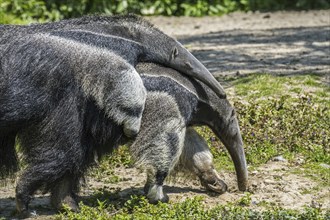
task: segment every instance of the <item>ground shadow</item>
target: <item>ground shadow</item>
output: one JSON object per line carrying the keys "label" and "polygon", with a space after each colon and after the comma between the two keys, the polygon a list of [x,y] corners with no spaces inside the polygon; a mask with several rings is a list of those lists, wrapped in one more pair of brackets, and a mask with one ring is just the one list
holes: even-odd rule
{"label": "ground shadow", "polygon": [[[29,206],[30,214],[31,212],[31,217],[42,216],[49,216],[57,214],[57,211],[53,209],[50,205],[49,200],[50,200],[50,196],[46,195],[41,195],[43,196],[38,196],[32,199]],[[0,220],[1,218],[8,219],[16,219],[20,217],[17,214],[16,209],[15,198],[11,197],[9,198],[1,198],[0,200],[0,204],[3,204],[0,208]]]}
{"label": "ground shadow", "polygon": [[[87,205],[91,207],[97,207],[100,201],[104,202],[109,205],[113,205],[116,209],[120,209],[124,207],[126,202],[131,199],[133,195],[140,196],[144,196],[143,187],[131,187],[123,190],[109,189],[105,188],[97,190],[96,192],[91,195],[80,196],[77,198],[78,202],[82,202]],[[29,208],[31,213],[31,217],[37,216],[41,216],[46,218],[59,213],[51,207],[50,202],[50,195],[38,195],[30,202]],[[0,198],[0,204],[6,204],[2,207],[0,207],[0,217],[7,219],[17,218],[17,214],[15,210],[15,200],[14,196],[9,198]],[[164,186],[164,191],[170,195],[174,193],[183,193],[192,192],[196,194],[215,196],[220,194],[210,192],[200,189],[194,189],[189,187],[169,186]]]}
{"label": "ground shadow", "polygon": [[[80,196],[78,200],[83,202],[83,203],[92,207],[98,206],[98,201],[106,201],[107,204],[111,204],[113,205],[118,209],[123,208],[125,203],[132,198],[133,195],[140,196],[145,196],[143,189],[143,187],[130,187],[132,188],[127,188],[122,190],[114,191],[110,189],[102,189],[92,195],[84,196]],[[172,186],[166,186],[165,184],[164,188],[164,192],[166,192],[169,196],[172,194],[176,194],[192,192],[196,194],[214,196],[218,196],[219,194],[200,189],[196,189],[188,187]]]}
{"label": "ground shadow", "polygon": [[273,73],[284,74],[317,73],[330,73],[330,26],[320,26],[318,27],[309,27],[281,28],[265,30],[237,30],[223,31],[193,36],[182,37],[178,40],[188,47],[192,48],[192,53],[216,76],[235,74],[240,72],[249,73]]}

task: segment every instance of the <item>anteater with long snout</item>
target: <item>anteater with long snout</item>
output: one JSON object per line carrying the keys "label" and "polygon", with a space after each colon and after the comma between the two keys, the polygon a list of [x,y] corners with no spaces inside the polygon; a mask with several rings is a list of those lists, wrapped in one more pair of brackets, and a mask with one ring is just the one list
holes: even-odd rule
{"label": "anteater with long snout", "polygon": [[[147,91],[146,105],[143,115],[140,133],[132,140],[125,139],[118,128],[114,127],[109,121],[101,117],[102,113],[95,109],[88,114],[90,118],[86,121],[90,137],[94,140],[95,151],[99,156],[110,150],[121,143],[129,143],[130,150],[136,161],[136,165],[147,171],[147,179],[144,189],[151,204],[159,201],[168,202],[168,197],[163,190],[163,184],[165,179],[171,171],[183,168],[198,176],[202,184],[206,189],[221,193],[225,192],[227,188],[226,184],[220,179],[212,164],[212,156],[204,139],[190,126],[197,125],[208,125],[224,144],[232,157],[237,175],[238,187],[241,191],[246,191],[248,182],[246,162],[242,139],[234,109],[227,99],[221,99],[207,86],[200,82],[183,76],[175,70],[150,63],[142,63],[137,65],[137,69],[141,76]],[[67,176],[52,190],[52,204],[59,208],[62,203],[68,204],[73,210],[77,209],[74,197],[73,189],[78,187],[73,177]]]}
{"label": "anteater with long snout", "polygon": [[[219,97],[206,85],[198,81],[185,77],[175,70],[154,64],[139,64],[136,68],[140,74],[147,92],[146,103],[139,134],[133,139],[126,138],[122,127],[109,117],[104,110],[99,108],[94,99],[85,95],[83,88],[74,83],[56,86],[65,90],[54,90],[60,92],[47,94],[51,102],[48,111],[38,111],[38,106],[43,100],[38,99],[29,106],[22,106],[22,108],[32,107],[30,117],[25,120],[34,122],[25,124],[14,134],[10,132],[12,138],[2,139],[1,148],[5,155],[1,154],[0,159],[13,158],[9,165],[16,161],[14,144],[16,135],[26,164],[25,168],[19,176],[16,189],[16,202],[18,211],[24,215],[28,212],[28,204],[36,190],[42,188],[44,192],[50,191],[52,204],[57,208],[61,207],[63,203],[68,205],[74,210],[78,209],[74,194],[85,171],[94,161],[96,152],[99,157],[110,152],[118,145],[124,143],[131,143],[130,148],[137,164],[146,169],[148,174],[145,190],[150,202],[165,201],[169,200],[162,188],[165,179],[181,158],[183,163],[194,161],[192,165],[192,171],[199,176],[203,185],[208,189],[222,192],[226,190],[226,185],[220,180],[212,166],[212,158],[201,138],[192,131],[187,131],[187,127],[195,125],[208,125],[226,146],[235,164],[239,189],[244,191],[247,186],[247,171],[242,139],[234,109],[227,99]],[[23,123],[13,124],[8,127],[3,127],[0,120],[0,131],[14,129]],[[68,81],[61,78],[50,78],[47,80],[56,80],[60,83]],[[17,92],[22,92],[25,87],[18,87]],[[187,145],[183,148],[187,132]],[[35,92],[27,89],[26,94]],[[5,164],[0,171],[7,169]],[[197,158],[209,158],[204,161]]]}
{"label": "anteater with long snout", "polygon": [[[35,24],[26,26],[0,25],[0,67],[5,75],[11,75],[19,81],[29,80],[33,78],[37,83],[45,78],[50,78],[57,66],[61,67],[63,73],[70,72],[75,75],[87,95],[93,97],[99,107],[105,110],[106,114],[124,127],[125,134],[132,137],[139,131],[146,94],[141,80],[134,67],[139,62],[155,62],[176,69],[189,76],[200,80],[206,83],[222,98],[226,95],[222,87],[200,61],[199,61],[177,41],[162,32],[145,20],[133,15],[126,16],[89,16],[73,19],[43,24]],[[31,98],[19,93],[14,97],[5,87],[9,85],[15,87],[15,82],[11,84],[0,85],[0,95],[2,89],[7,97],[17,103]],[[6,97],[4,101],[0,100],[0,105],[7,105],[5,111],[0,113],[0,122],[8,119],[18,106],[13,106],[14,110],[10,108]],[[13,120],[25,120],[24,116],[17,115]],[[50,68],[45,71],[41,70],[44,65]],[[124,88],[131,91],[131,93],[125,92]],[[119,99],[112,99],[116,95]],[[62,77],[59,73],[57,77]]]}

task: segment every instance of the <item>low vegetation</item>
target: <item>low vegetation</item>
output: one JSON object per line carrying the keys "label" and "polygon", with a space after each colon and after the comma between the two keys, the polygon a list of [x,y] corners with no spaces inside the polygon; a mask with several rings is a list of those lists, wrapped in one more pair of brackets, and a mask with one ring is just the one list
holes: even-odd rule
{"label": "low vegetation", "polygon": [[[329,174],[330,156],[330,88],[324,81],[322,76],[309,75],[299,76],[274,76],[266,74],[235,78],[228,78],[227,81],[232,85],[230,99],[235,106],[239,117],[240,125],[245,145],[247,160],[250,170],[256,168],[278,156],[285,158],[293,166],[292,172],[311,177],[319,183],[319,187],[329,186],[330,178]],[[105,190],[96,190],[92,196],[80,203],[81,213],[74,213],[66,210],[55,218],[62,219],[178,219],[330,219],[330,211],[315,207],[307,207],[303,210],[291,210],[272,205],[258,204],[267,208],[255,210],[249,206],[251,202],[251,193],[247,193],[240,199],[235,202],[209,208],[205,206],[201,197],[189,198],[180,203],[172,202],[166,204],[150,205],[142,195],[132,195],[130,200],[121,200],[116,192]],[[111,182],[120,182],[123,177],[113,176],[114,167],[122,166],[131,167],[133,163],[127,148],[123,147],[118,149],[111,157],[105,157],[99,167],[91,171],[91,176],[96,179],[101,178],[105,175],[115,177],[107,178]],[[197,129],[207,141],[215,158],[216,168],[223,170],[233,171],[233,165],[226,151],[220,142],[208,128],[202,127]]]}
{"label": "low vegetation", "polygon": [[115,0],[78,0],[74,1],[38,0],[0,0],[0,23],[25,23],[49,21],[53,21],[65,18],[70,18],[80,16],[86,14],[92,14],[99,13],[108,15],[133,13],[142,15],[189,16],[221,15],[236,11],[264,11],[287,10],[329,9],[330,5],[329,1],[325,0],[293,0],[289,1],[267,0],[207,0],[157,0],[153,1],[149,0],[125,0],[121,1]]}
{"label": "low vegetation", "polygon": [[245,207],[241,203],[235,204],[230,204],[223,206],[219,206],[209,209],[205,208],[200,197],[196,197],[191,199],[187,199],[181,203],[176,203],[152,205],[149,204],[145,197],[139,196],[141,197],[132,196],[130,200],[123,204],[121,209],[117,210],[113,205],[108,205],[104,202],[98,201],[97,207],[91,207],[81,204],[81,213],[74,213],[67,210],[62,214],[57,217],[57,219],[65,219],[65,218],[78,220],[93,219],[105,220],[106,219],[135,219],[139,220],[152,219],[220,219],[224,220],[239,219],[261,219],[265,220],[282,219],[311,219],[315,220],[328,219],[330,216],[330,212],[323,214],[320,209],[312,208],[307,208],[300,212],[292,210],[285,210],[275,207],[271,210],[263,211],[255,211]]}

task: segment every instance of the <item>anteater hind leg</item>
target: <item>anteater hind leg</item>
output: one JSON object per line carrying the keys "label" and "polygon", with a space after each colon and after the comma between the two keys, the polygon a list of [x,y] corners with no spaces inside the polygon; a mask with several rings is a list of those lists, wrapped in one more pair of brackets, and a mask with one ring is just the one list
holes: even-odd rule
{"label": "anteater hind leg", "polygon": [[72,100],[68,99],[68,103],[63,103],[48,116],[45,120],[34,126],[19,133],[20,142],[25,151],[25,156],[27,159],[27,167],[21,175],[17,184],[16,191],[16,200],[17,210],[21,213],[28,213],[28,205],[31,198],[37,189],[44,187],[50,189],[58,184],[67,188],[66,191],[70,191],[70,187],[66,187],[67,182],[62,182],[64,177],[68,175],[74,178],[80,175],[83,165],[85,153],[81,143],[81,125],[76,106]]}
{"label": "anteater hind leg", "polygon": [[[33,195],[37,190],[43,186],[49,187],[53,184],[58,182],[60,184],[58,186],[63,188],[57,188],[58,192],[63,191],[60,195],[66,195],[70,190],[69,183],[65,182],[60,182],[59,181],[64,174],[60,168],[62,164],[60,162],[56,162],[52,161],[54,162],[36,164],[28,168],[23,172],[18,181],[16,188],[16,206],[17,210],[20,214],[24,216],[29,215],[28,208],[29,203]],[[68,202],[71,199],[67,198]]]}
{"label": "anteater hind leg", "polygon": [[[36,190],[40,188],[43,184],[43,181],[46,179],[51,178],[51,176],[47,175],[47,172],[43,171],[48,168],[43,164],[39,164],[41,165],[34,166],[27,169],[22,173],[18,181],[16,188],[16,207],[19,214],[25,217],[29,215],[28,208],[29,203],[32,198],[32,197]],[[54,175],[52,174],[50,173],[50,175]]]}
{"label": "anteater hind leg", "polygon": [[76,201],[76,196],[74,192],[77,187],[78,187],[79,181],[67,175],[62,180],[57,183],[55,187],[51,190],[51,204],[55,209],[59,210],[63,209],[64,205],[67,206],[73,211],[77,212],[79,209],[78,205]]}

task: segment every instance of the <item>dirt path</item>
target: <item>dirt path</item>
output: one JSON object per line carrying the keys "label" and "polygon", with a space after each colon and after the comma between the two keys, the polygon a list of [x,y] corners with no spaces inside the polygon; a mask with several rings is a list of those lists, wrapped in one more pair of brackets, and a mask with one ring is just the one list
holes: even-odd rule
{"label": "dirt path", "polygon": [[[285,161],[270,161],[249,174],[249,189],[251,201],[248,206],[257,210],[263,210],[272,206],[283,207],[281,208],[301,210],[305,207],[319,207],[323,209],[330,209],[330,187],[320,187],[319,183],[301,175],[293,174],[295,169],[303,170],[297,166],[293,166]],[[191,177],[185,177],[177,178],[173,181],[168,181],[164,189],[168,194],[171,201],[179,202],[198,195],[204,197],[204,204],[208,207],[213,207],[219,204],[223,205],[229,202],[234,203],[247,196],[242,192],[238,191],[236,177],[234,172],[223,171],[219,171],[221,177],[226,183],[229,189],[227,193],[220,195],[205,191],[198,180]],[[125,199],[129,199],[130,195],[135,194],[143,194],[143,188],[146,178],[144,174],[134,168],[126,169],[120,168],[116,170],[116,175],[123,177],[131,177],[120,183],[112,184],[96,183],[93,179],[89,179],[88,186],[92,187],[105,188],[119,190],[119,196]],[[84,192],[88,195],[88,190]]]}
{"label": "dirt path", "polygon": [[166,33],[176,37],[181,42],[200,60],[204,63],[209,70],[216,76],[235,74],[257,73],[262,72],[281,74],[324,73],[330,73],[330,10],[325,11],[293,12],[259,13],[235,13],[219,17],[189,18],[170,18],[158,17],[150,19],[153,23]]}
{"label": "dirt path", "polygon": [[[288,209],[292,209],[301,210],[306,207],[316,207],[324,209],[330,209],[330,187],[320,187],[319,183],[301,175],[294,174],[293,170],[302,168],[290,165],[284,161],[271,161],[261,166],[255,171],[250,172],[249,177],[250,187],[249,185],[250,199],[247,206],[256,210],[265,210],[271,207],[280,207]],[[205,191],[201,186],[198,180],[191,177],[177,178],[173,181],[167,182],[164,189],[168,194],[171,201],[178,202],[183,201],[187,198],[191,198],[195,196],[202,196],[206,207],[213,207],[219,204],[223,205],[229,202],[233,203],[237,203],[247,195],[242,192],[238,191],[235,173],[226,171],[220,171],[220,176],[227,184],[229,188],[227,193],[219,195]],[[115,174],[121,179],[116,183],[109,183],[109,176],[105,176],[100,180],[97,181],[93,178],[88,177],[86,185],[81,191],[80,198],[86,202],[91,194],[96,191],[104,192],[105,196],[103,196],[99,199],[119,200],[124,201],[129,200],[131,195],[143,195],[143,187],[146,177],[144,173],[134,168],[125,168],[121,167],[115,169]],[[48,219],[55,213],[49,205],[49,195],[38,195],[30,204],[30,211],[36,215],[29,219]],[[14,193],[14,184],[1,188],[0,199],[0,216],[2,216],[10,218],[15,208]]]}
{"label": "dirt path", "polygon": [[[330,74],[330,11],[312,11],[310,12],[280,12],[263,14],[259,13],[253,14],[236,13],[220,17],[190,18],[167,18],[161,17],[149,18],[153,23],[165,32],[176,37],[217,76],[263,72],[281,74],[323,73]],[[269,162],[250,174],[251,207],[260,208],[275,204],[285,208],[301,209],[305,206],[318,206],[322,203],[322,208],[330,209],[330,187],[319,188],[317,183],[310,179],[290,172],[296,167],[290,167],[284,162]],[[205,205],[210,206],[237,201],[245,195],[236,190],[236,182],[234,173],[220,172],[230,189],[228,193],[218,196],[207,193],[201,188],[199,182],[180,178],[176,183],[170,183],[165,189],[169,194],[171,201],[180,201],[188,197],[200,195],[205,197]],[[142,193],[142,187],[146,177],[134,168],[128,169],[118,168],[115,173],[121,177],[128,177],[124,181],[114,184],[110,184],[89,179],[87,186],[82,191],[82,196],[88,196],[92,189],[105,187],[111,192],[119,190],[118,196],[128,199],[130,194]],[[14,182],[4,187],[0,187],[0,216],[9,217],[15,208],[14,195]],[[31,202],[31,210],[36,210],[37,219],[48,219],[54,212],[48,205],[48,196],[39,196]]]}

